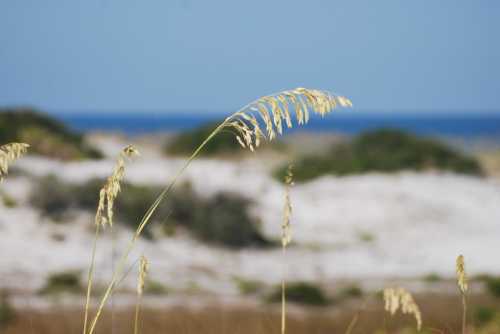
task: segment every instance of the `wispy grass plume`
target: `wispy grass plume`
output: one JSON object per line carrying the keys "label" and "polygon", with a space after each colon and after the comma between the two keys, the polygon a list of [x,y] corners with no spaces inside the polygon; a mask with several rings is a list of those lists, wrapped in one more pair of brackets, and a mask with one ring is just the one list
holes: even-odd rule
{"label": "wispy grass plume", "polygon": [[462,297],[463,314],[462,315],[462,333],[465,334],[466,332],[467,305],[466,297],[468,289],[468,281],[465,269],[465,261],[463,255],[459,255],[456,260],[456,266],[457,284],[461,293]]}
{"label": "wispy grass plume", "polygon": [[30,145],[23,143],[11,143],[0,146],[0,183],[8,173],[9,165],[17,159],[22,155],[26,153]]}
{"label": "wispy grass plume", "polygon": [[137,299],[135,313],[134,330],[134,334],[139,334],[139,319],[140,309],[142,302],[142,298],[147,275],[149,270],[149,263],[145,256],[141,256],[139,263],[139,271],[137,289]]}
{"label": "wispy grass plume", "polygon": [[413,297],[409,292],[402,288],[386,288],[383,292],[383,296],[385,303],[385,310],[393,316],[399,309],[404,314],[408,314],[413,315],[417,323],[417,329],[420,331],[422,324],[422,319],[420,310]]}
{"label": "wispy grass plume", "polygon": [[213,131],[198,147],[185,162],[169,184],[159,195],[144,215],[127,247],[115,268],[112,278],[102,298],[89,330],[89,334],[93,334],[103,308],[115,288],[124,269],[129,255],[145,227],[150,221],[157,208],[175,187],[180,177],[211,139],[223,130],[228,129],[236,132],[236,140],[243,146],[253,151],[259,146],[262,140],[271,140],[283,133],[283,125],[289,128],[293,127],[292,115],[296,118],[296,123],[300,125],[308,122],[311,112],[324,116],[338,107],[352,107],[351,101],[345,97],[335,95],[326,91],[302,88],[297,88],[262,97],[248,104],[227,118],[220,124]]}
{"label": "wispy grass plume", "polygon": [[[289,165],[284,181],[285,181],[285,200],[283,216],[283,221],[281,226],[282,230],[282,237],[281,237],[283,256],[284,261],[286,257],[286,248],[292,239],[291,231],[290,218],[291,220],[292,207],[290,197],[290,190],[293,183],[293,178],[292,165]],[[286,284],[285,274],[283,274],[281,287],[282,307],[281,314],[282,312],[281,323],[281,333],[285,334],[286,330]]]}
{"label": "wispy grass plume", "polygon": [[97,244],[101,228],[103,228],[108,224],[112,227],[113,217],[113,210],[114,202],[121,189],[121,182],[123,179],[125,171],[125,162],[129,159],[139,154],[138,150],[130,144],[121,151],[111,175],[106,181],[99,193],[99,202],[95,218],[95,232],[92,249],[91,262],[88,274],[86,299],[84,315],[84,323],[83,334],[87,334],[88,317],[93,281]]}

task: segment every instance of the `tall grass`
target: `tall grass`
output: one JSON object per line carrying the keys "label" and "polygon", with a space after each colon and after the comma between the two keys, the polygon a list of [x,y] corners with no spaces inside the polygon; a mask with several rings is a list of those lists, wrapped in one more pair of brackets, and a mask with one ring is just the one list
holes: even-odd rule
{"label": "tall grass", "polygon": [[163,190],[145,214],[113,272],[112,277],[101,299],[95,316],[90,325],[88,334],[93,334],[105,304],[116,287],[118,279],[121,275],[129,255],[136,243],[142,232],[163,200],[173,191],[180,177],[209,142],[213,138],[223,130],[228,130],[234,132],[237,140],[240,145],[253,151],[259,146],[263,140],[272,140],[278,135],[283,134],[284,125],[289,128],[293,127],[292,115],[294,116],[298,125],[308,123],[311,112],[324,116],[338,107],[352,107],[351,101],[343,96],[334,95],[328,92],[313,89],[297,88],[262,97],[248,104],[224,120],[200,145],[192,154],[174,177],[170,184]]}
{"label": "tall grass", "polygon": [[[283,211],[282,234],[281,242],[282,242],[283,263],[285,263],[286,255],[286,248],[292,239],[290,220],[292,212],[292,207],[290,197],[290,189],[293,184],[293,180],[292,165],[289,165],[287,173],[285,177],[285,202]],[[281,333],[285,334],[286,330],[286,294],[285,296],[286,285],[285,274],[283,274],[281,288],[282,315],[281,320]]]}
{"label": "tall grass", "polygon": [[456,265],[457,283],[461,294],[463,311],[462,316],[462,334],[466,334],[466,329],[467,323],[466,325],[467,315],[467,302],[466,297],[468,289],[467,275],[465,269],[465,261],[463,255],[459,255],[456,260]]}

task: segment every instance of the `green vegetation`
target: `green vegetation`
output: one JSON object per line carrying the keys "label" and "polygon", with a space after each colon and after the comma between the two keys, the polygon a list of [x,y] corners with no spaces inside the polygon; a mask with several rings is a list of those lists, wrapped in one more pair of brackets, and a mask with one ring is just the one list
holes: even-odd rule
{"label": "green vegetation", "polygon": [[474,319],[474,323],[478,326],[481,327],[491,322],[495,319],[497,313],[495,309],[489,307],[483,306],[482,306],[475,309],[473,315]]}
{"label": "green vegetation", "polygon": [[0,329],[6,327],[15,317],[15,313],[13,308],[9,302],[6,292],[2,291],[0,291]]}
{"label": "green vegetation", "polygon": [[[324,306],[328,305],[331,301],[327,297],[324,292],[321,288],[311,283],[305,282],[294,282],[290,283],[287,283],[285,290],[286,296],[287,301],[295,303],[300,304],[315,306]],[[266,298],[270,302],[280,302],[282,293],[281,286],[276,286],[271,294]]]}
{"label": "green vegetation", "polygon": [[[464,155],[435,140],[422,138],[398,130],[384,129],[365,133],[355,138],[351,142],[334,146],[327,156],[306,156],[297,161],[294,166],[295,181],[306,181],[327,174],[341,175],[356,174],[374,171],[383,172],[391,172],[403,170],[424,170],[431,169],[446,170],[459,173],[475,175],[481,175],[482,173],[479,163],[473,158]],[[281,180],[286,170],[286,165],[275,171],[275,176]]]}
{"label": "green vegetation", "polygon": [[[166,143],[164,147],[164,152],[167,154],[177,156],[187,156],[193,153],[196,149],[212,132],[218,125],[218,123],[210,123],[192,130],[186,131],[178,135],[174,138]],[[234,129],[225,129],[210,140],[199,155],[207,157],[212,156],[228,156],[232,157],[236,156],[240,156],[248,152],[248,150],[242,150],[242,148],[235,138],[237,134]],[[278,140],[275,140],[266,144],[267,148],[273,148],[279,150],[287,149],[284,143]]]}
{"label": "green vegetation", "polygon": [[[235,194],[221,193],[207,199],[201,198],[187,184],[178,188],[164,205],[160,206],[154,215],[154,219],[163,224],[163,228],[166,235],[173,235],[178,228],[186,229],[195,237],[210,244],[233,248],[252,247],[263,247],[273,245],[260,233],[258,222],[248,214],[249,201]],[[95,179],[83,184],[71,184],[63,182],[54,176],[49,176],[39,180],[31,195],[30,201],[32,205],[40,210],[42,215],[50,218],[57,222],[64,222],[70,218],[72,210],[85,210],[91,212],[95,212],[98,202],[98,195],[104,181]],[[136,228],[142,217],[161,190],[159,187],[150,187],[128,184],[122,184],[122,191],[115,202],[115,218],[131,228]],[[148,238],[152,238],[152,232],[148,225],[143,235]]]}
{"label": "green vegetation", "polygon": [[80,279],[80,272],[68,271],[66,272],[62,272],[51,274],[47,279],[46,285],[41,289],[40,293],[45,294],[73,293],[80,293],[82,290],[82,285]]}
{"label": "green vegetation", "polygon": [[0,191],[0,195],[1,201],[2,201],[4,206],[8,208],[13,208],[17,206],[18,204],[16,200],[6,193],[2,191]]}
{"label": "green vegetation", "polygon": [[423,277],[423,280],[428,283],[436,283],[441,281],[444,279],[441,276],[436,273],[431,273]]}
{"label": "green vegetation", "polygon": [[[190,155],[212,132],[217,127],[218,123],[211,123],[192,130],[187,131],[180,134],[166,144],[164,149],[167,154],[174,155]],[[225,130],[213,138],[205,147],[201,154],[205,156],[219,155],[241,153],[242,151],[240,146],[236,140],[235,134],[228,130]]]}
{"label": "green vegetation", "polygon": [[33,152],[55,158],[66,159],[100,158],[102,156],[100,152],[92,148],[85,143],[82,136],[72,131],[60,122],[48,116],[31,109],[0,109],[0,143],[17,142],[25,142],[31,145],[30,152]]}
{"label": "green vegetation", "polygon": [[487,289],[493,296],[498,297],[500,298],[500,277],[488,277],[490,278],[486,279],[486,285]]}
{"label": "green vegetation", "polygon": [[352,285],[342,289],[340,292],[340,297],[343,298],[359,298],[363,296],[364,294],[364,292],[361,287],[360,287],[356,285]]}
{"label": "green vegetation", "polygon": [[168,294],[169,291],[167,287],[161,283],[157,281],[148,278],[144,286],[144,291],[146,294],[153,295],[164,295]]}
{"label": "green vegetation", "polygon": [[239,291],[242,295],[253,295],[257,294],[263,290],[264,286],[265,285],[261,282],[256,280],[250,280],[239,277],[234,277],[233,279],[237,286]]}

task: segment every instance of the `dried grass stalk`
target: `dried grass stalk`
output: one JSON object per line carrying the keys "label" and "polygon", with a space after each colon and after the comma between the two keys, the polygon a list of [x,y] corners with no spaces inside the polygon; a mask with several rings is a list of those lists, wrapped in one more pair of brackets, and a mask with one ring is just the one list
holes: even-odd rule
{"label": "dried grass stalk", "polygon": [[102,298],[95,316],[90,327],[89,334],[93,334],[103,308],[116,285],[124,269],[129,255],[146,225],[150,222],[151,218],[160,204],[173,190],[181,176],[212,138],[225,129],[235,130],[237,134],[236,140],[243,146],[253,151],[259,146],[262,140],[271,140],[276,137],[276,133],[281,134],[283,130],[283,120],[287,127],[293,127],[292,116],[294,112],[298,124],[305,124],[309,119],[309,113],[313,112],[323,116],[339,107],[352,107],[351,101],[345,97],[335,95],[328,92],[313,89],[298,88],[265,96],[250,103],[225,119],[197,148],[191,155],[173,178],[171,182],[159,195],[144,215],[119,262],[116,266],[111,280]]}
{"label": "dried grass stalk", "polygon": [[0,181],[2,181],[4,177],[8,174],[9,165],[12,163],[22,155],[26,153],[30,145],[23,143],[11,143],[0,146]]}
{"label": "dried grass stalk", "polygon": [[135,313],[134,334],[139,334],[139,319],[140,309],[142,302],[142,298],[146,279],[149,269],[149,263],[145,256],[141,256],[139,263],[139,271],[137,289],[137,299]]}
{"label": "dried grass stalk", "polygon": [[399,309],[404,314],[408,314],[413,315],[417,323],[417,329],[420,331],[422,324],[421,312],[413,297],[409,292],[402,288],[387,288],[383,290],[383,295],[385,303],[385,310],[393,316]]}
{"label": "dried grass stalk", "polygon": [[139,151],[132,145],[128,145],[121,151],[111,175],[106,181],[99,194],[99,202],[95,218],[95,232],[92,250],[91,261],[88,274],[86,300],[84,314],[84,319],[83,334],[87,334],[88,318],[93,281],[97,246],[97,242],[99,238],[100,228],[108,224],[112,227],[113,211],[114,202],[121,189],[121,182],[123,179],[125,171],[125,161],[139,154]]}
{"label": "dried grass stalk", "polygon": [[134,146],[130,145],[122,150],[118,158],[112,174],[106,181],[99,194],[99,202],[95,218],[96,225],[101,225],[103,228],[108,223],[111,227],[113,223],[113,212],[114,202],[121,189],[121,183],[123,179],[125,171],[125,161],[139,154],[138,150]]}
{"label": "dried grass stalk", "polygon": [[461,293],[462,297],[463,314],[462,315],[462,333],[465,334],[466,332],[467,305],[466,295],[468,290],[468,281],[465,268],[465,261],[463,255],[459,255],[456,260],[456,266],[457,284]]}
{"label": "dried grass stalk", "polygon": [[465,264],[464,257],[463,255],[459,255],[456,260],[456,265],[457,283],[460,290],[462,294],[466,294],[468,289],[468,281],[465,269]]}
{"label": "dried grass stalk", "polygon": [[[282,230],[282,236],[281,238],[283,255],[284,261],[286,254],[286,248],[292,239],[291,230],[290,220],[292,211],[290,196],[290,190],[293,183],[293,178],[292,165],[289,165],[284,181],[285,181],[285,201],[284,208],[283,221],[281,226]],[[283,275],[281,288],[282,288],[281,295],[282,293],[282,302],[281,333],[285,334],[286,330],[286,296],[285,292],[286,288],[286,284],[285,275]]]}

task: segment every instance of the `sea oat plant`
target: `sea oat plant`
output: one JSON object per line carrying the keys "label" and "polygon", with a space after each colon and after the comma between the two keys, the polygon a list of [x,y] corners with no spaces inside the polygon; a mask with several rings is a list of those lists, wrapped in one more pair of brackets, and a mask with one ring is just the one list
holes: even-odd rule
{"label": "sea oat plant", "polygon": [[140,309],[142,302],[142,298],[147,275],[149,270],[149,263],[145,256],[141,256],[139,263],[139,272],[137,286],[137,299],[135,312],[134,329],[134,334],[139,334],[139,317]]}
{"label": "sea oat plant", "polygon": [[0,146],[0,183],[8,173],[9,165],[17,159],[22,155],[26,153],[30,145],[23,143],[11,143]]}
{"label": "sea oat plant", "polygon": [[[286,248],[292,240],[290,218],[291,220],[292,208],[290,197],[290,190],[293,184],[293,178],[292,165],[289,165],[287,172],[284,179],[285,183],[285,194],[283,220],[281,227],[282,229],[282,234],[281,238],[282,246],[283,258],[284,264],[286,257]],[[282,308],[281,313],[282,313],[281,320],[281,333],[285,334],[286,330],[286,297],[285,293],[286,287],[285,274],[283,274],[281,285]]]}
{"label": "sea oat plant", "polygon": [[88,273],[86,298],[84,316],[83,334],[87,332],[89,308],[93,282],[93,278],[95,266],[97,244],[101,228],[105,228],[108,224],[111,228],[113,224],[113,213],[114,203],[117,196],[121,189],[121,183],[125,174],[125,164],[127,160],[139,155],[138,149],[131,145],[127,145],[120,153],[113,170],[112,174],[107,179],[99,193],[99,202],[95,217],[95,231],[92,249],[91,260]]}
{"label": "sea oat plant", "polygon": [[463,312],[462,317],[462,334],[466,334],[466,328],[467,306],[467,302],[466,297],[468,289],[468,281],[465,269],[465,261],[463,255],[459,255],[456,260],[456,266],[457,284],[461,293],[462,299]]}
{"label": "sea oat plant", "polygon": [[284,127],[293,128],[293,115],[298,125],[305,124],[310,120],[310,113],[315,113],[324,116],[338,107],[351,107],[352,103],[348,98],[320,90],[301,88],[296,89],[284,91],[262,97],[248,104],[227,118],[215,128],[213,132],[209,135],[191,155],[173,178],[169,185],[162,191],[144,215],[122,256],[115,267],[112,277],[101,299],[95,316],[90,326],[88,334],[93,334],[98,320],[107,301],[114,290],[124,269],[130,253],[145,227],[150,222],[153,215],[160,204],[174,189],[180,177],[211,139],[224,130],[235,131],[236,139],[243,147],[253,151],[260,145],[263,140],[272,140],[278,135],[283,134]]}
{"label": "sea oat plant", "polygon": [[402,288],[386,288],[383,292],[383,296],[385,303],[385,310],[393,316],[399,309],[404,314],[408,314],[413,315],[417,323],[417,329],[420,331],[422,324],[422,319],[420,310],[413,297],[409,292]]}

